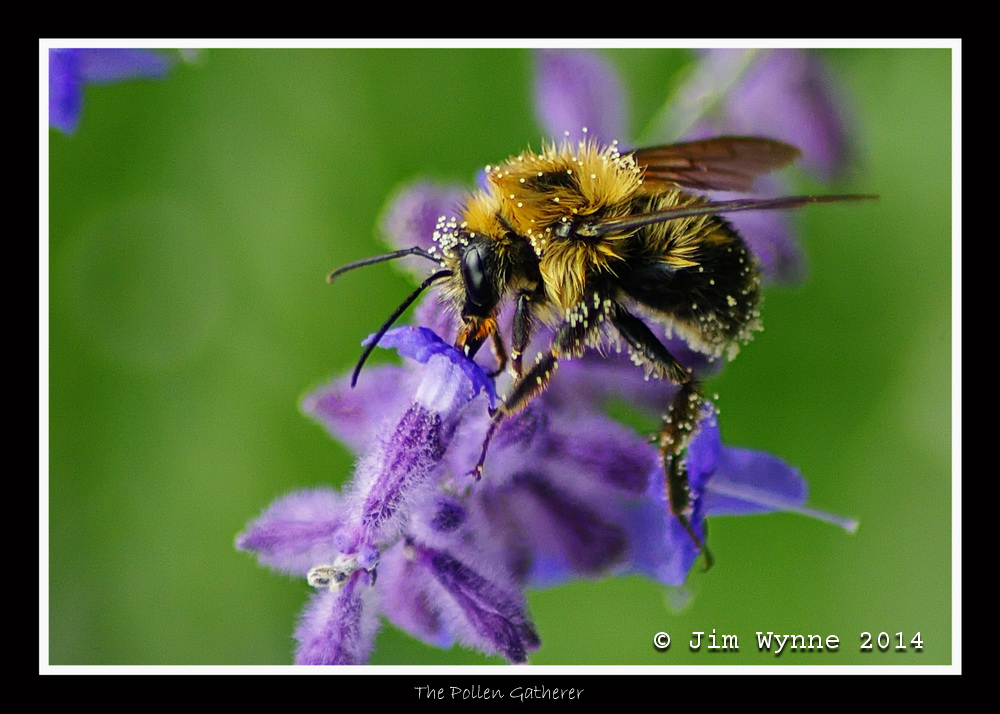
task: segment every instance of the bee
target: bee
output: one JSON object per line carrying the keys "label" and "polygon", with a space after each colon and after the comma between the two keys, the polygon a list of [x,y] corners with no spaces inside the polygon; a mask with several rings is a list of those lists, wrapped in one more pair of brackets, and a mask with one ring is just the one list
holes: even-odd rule
{"label": "bee", "polygon": [[[460,320],[455,346],[472,358],[489,339],[499,362],[494,377],[509,367],[514,377],[511,389],[494,413],[475,472],[480,476],[490,440],[503,419],[528,405],[548,385],[559,364],[612,341],[624,344],[647,375],[670,380],[678,385],[655,440],[662,454],[668,506],[711,566],[712,556],[690,523],[693,506],[683,459],[702,411],[702,385],[693,372],[681,364],[649,326],[650,322],[682,337],[693,348],[712,357],[732,358],[760,327],[761,279],[756,259],[724,214],[746,210],[785,209],[816,203],[874,198],[860,195],[792,196],[711,201],[698,191],[750,191],[756,177],[791,163],[801,152],[781,141],[755,137],[727,136],[621,152],[616,142],[602,147],[591,140],[544,145],[539,153],[528,150],[486,170],[486,187],[469,196],[460,219],[439,224],[432,250],[415,247],[351,263],[330,273],[328,280],[359,267],[415,254],[436,263],[438,268],[399,306],[368,343],[351,377],[353,386],[366,359],[388,329],[428,286],[438,284]],[[539,323],[553,329],[552,341],[527,370],[522,358]],[[514,302],[508,350],[498,326],[498,311],[509,301]]]}

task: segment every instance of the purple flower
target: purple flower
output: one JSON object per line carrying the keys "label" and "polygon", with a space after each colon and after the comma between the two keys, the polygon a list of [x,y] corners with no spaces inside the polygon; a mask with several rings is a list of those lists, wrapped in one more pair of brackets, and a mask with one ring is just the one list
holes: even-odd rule
{"label": "purple flower", "polygon": [[[477,549],[469,549],[455,534],[464,526],[463,504],[443,497],[449,489],[470,487],[445,459],[458,425],[470,404],[484,396],[480,417],[495,399],[492,382],[479,367],[425,328],[405,327],[387,332],[381,343],[424,365],[412,393],[399,389],[385,396],[390,404],[369,402],[368,411],[399,414],[394,423],[377,435],[370,452],[359,463],[350,490],[341,498],[326,490],[296,493],[279,500],[238,538],[237,547],[255,552],[263,563],[285,572],[306,576],[311,584],[328,590],[313,598],[295,634],[299,644],[297,664],[363,664],[371,650],[378,616],[376,590],[398,593],[382,603],[386,614],[417,630],[414,634],[438,640],[446,635],[518,663],[539,643],[525,611],[523,594],[505,570],[492,568]],[[306,400],[306,407],[331,428],[354,421],[358,406],[336,398],[346,385],[339,384]],[[398,385],[415,384],[409,380],[388,380]],[[386,574],[378,578],[384,562]]]}
{"label": "purple flower", "polygon": [[[429,644],[444,648],[459,643],[518,664],[541,644],[526,605],[525,590],[581,579],[636,573],[670,585],[682,585],[699,553],[689,531],[669,512],[660,448],[606,415],[607,403],[618,400],[657,417],[678,389],[668,381],[648,380],[623,354],[590,354],[562,362],[547,391],[501,422],[491,443],[481,480],[471,468],[481,456],[498,389],[483,367],[453,348],[456,320],[431,296],[416,307],[417,326],[389,330],[379,342],[407,358],[402,366],[370,367],[352,390],[349,377],[336,380],[304,398],[303,410],[361,456],[350,484],[341,494],[325,488],[294,493],[273,503],[236,541],[240,549],[256,553],[262,564],[303,578],[317,589],[296,630],[298,664],[357,664],[367,661],[382,617]],[[806,485],[796,470],[769,454],[725,447],[714,410],[708,404],[685,456],[690,489],[689,528],[703,539],[705,517],[795,510],[854,530],[854,522],[808,509]],[[540,52],[536,98],[543,122],[572,132],[575,125],[608,141],[623,127],[619,87],[612,70],[595,54],[576,52]],[[432,249],[435,230],[462,205],[463,188],[418,183],[396,195],[383,216],[383,229],[396,247]],[[711,368],[705,358],[674,339],[669,350],[701,374]],[[552,334],[539,327],[529,347],[546,346]],[[500,314],[501,329],[509,335],[510,310]],[[508,388],[509,376],[501,375],[497,387]],[[781,258],[762,252],[764,264]]]}
{"label": "purple flower", "polygon": [[[403,327],[388,332],[383,341],[413,360],[402,367],[386,366],[365,375],[355,399],[345,377],[306,397],[303,408],[336,435],[368,452],[359,463],[351,485],[342,496],[327,489],[298,492],[277,501],[237,539],[238,548],[256,553],[263,564],[307,579],[322,590],[312,598],[296,631],[298,664],[359,664],[371,653],[380,615],[429,644],[446,647],[456,642],[521,663],[540,644],[522,594],[525,588],[550,586],[576,578],[638,573],[672,585],[682,584],[698,554],[692,539],[669,513],[664,494],[662,467],[656,446],[602,414],[599,402],[584,406],[567,395],[584,378],[607,398],[639,392],[639,370],[620,371],[613,359],[604,373],[587,359],[567,363],[550,390],[502,426],[491,449],[482,481],[469,474],[489,422],[486,406],[493,397],[491,382],[480,368],[425,328]],[[851,523],[805,509],[806,487],[797,472],[772,456],[722,447],[714,414],[709,410],[689,451],[688,464],[694,507],[691,525],[700,533],[704,516],[792,510],[827,518],[849,528]],[[396,415],[371,439],[359,439],[359,424],[369,425],[388,414]]]}
{"label": "purple flower", "polygon": [[90,83],[108,83],[137,78],[161,79],[166,75],[173,62],[167,55],[152,50],[134,49],[49,49],[49,101],[50,125],[66,133],[73,133],[78,125],[82,108],[84,85]]}

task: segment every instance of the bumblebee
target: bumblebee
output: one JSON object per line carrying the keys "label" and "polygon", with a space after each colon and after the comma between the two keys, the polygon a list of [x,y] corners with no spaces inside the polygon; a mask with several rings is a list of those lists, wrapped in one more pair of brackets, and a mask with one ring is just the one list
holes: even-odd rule
{"label": "bumblebee", "polygon": [[[663,457],[669,508],[711,564],[711,556],[689,522],[693,508],[684,465],[684,455],[702,410],[701,383],[675,357],[648,325],[652,322],[681,337],[695,349],[713,357],[731,358],[760,326],[760,272],[754,255],[723,215],[734,211],[793,208],[812,203],[871,198],[857,195],[796,196],[711,202],[697,191],[751,191],[755,177],[791,163],[801,152],[791,145],[765,138],[727,136],[620,153],[616,142],[602,147],[591,141],[544,145],[540,152],[526,151],[486,170],[486,186],[467,199],[461,218],[439,223],[432,250],[415,247],[352,263],[332,272],[329,280],[358,267],[410,255],[425,257],[439,266],[394,312],[367,345],[355,369],[351,385],[381,337],[426,288],[436,283],[460,320],[456,344],[471,359],[489,339],[499,362],[495,377],[509,366],[514,380],[510,391],[494,415],[476,471],[480,475],[491,437],[505,417],[521,409],[545,389],[560,362],[611,342],[623,343],[649,375],[679,384],[656,439]],[[523,357],[538,323],[551,327],[555,335],[536,363],[525,370]],[[498,327],[498,313],[507,300],[514,301],[509,351]]]}

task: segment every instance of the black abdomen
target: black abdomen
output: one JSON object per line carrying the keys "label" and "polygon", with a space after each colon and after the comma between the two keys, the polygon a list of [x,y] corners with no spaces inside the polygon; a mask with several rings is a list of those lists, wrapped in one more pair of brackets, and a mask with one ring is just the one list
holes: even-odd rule
{"label": "black abdomen", "polygon": [[[647,308],[647,315],[674,328],[698,350],[711,354],[731,353],[759,327],[760,281],[756,260],[742,239],[727,221],[717,215],[669,221],[645,227],[629,239],[628,270],[619,272],[620,286],[626,294]],[[643,199],[642,212],[661,210],[677,203],[676,197]]]}

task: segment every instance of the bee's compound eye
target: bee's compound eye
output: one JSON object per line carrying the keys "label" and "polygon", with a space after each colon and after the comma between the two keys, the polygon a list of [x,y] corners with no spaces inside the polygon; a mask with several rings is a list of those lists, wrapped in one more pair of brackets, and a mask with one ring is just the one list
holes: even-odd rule
{"label": "bee's compound eye", "polygon": [[465,287],[468,300],[477,306],[486,307],[490,301],[490,292],[482,256],[479,246],[473,246],[464,253],[461,263],[461,273]]}

